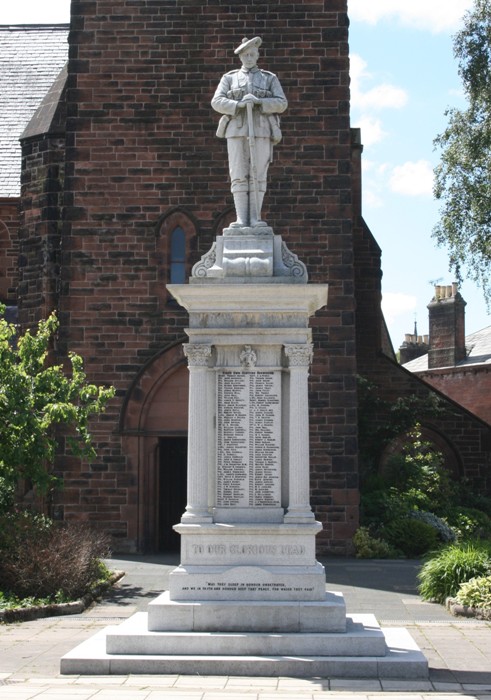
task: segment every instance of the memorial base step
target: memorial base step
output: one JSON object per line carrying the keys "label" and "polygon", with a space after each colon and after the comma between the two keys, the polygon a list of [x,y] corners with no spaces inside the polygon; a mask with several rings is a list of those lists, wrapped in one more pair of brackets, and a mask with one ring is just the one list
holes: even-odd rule
{"label": "memorial base step", "polygon": [[242,601],[172,601],[168,592],[164,592],[148,605],[148,631],[223,632],[275,632],[279,633],[334,632],[344,632],[346,628],[346,608],[343,595],[339,592],[328,592],[324,594],[325,599],[321,601]]}
{"label": "memorial base step", "polygon": [[162,674],[252,676],[272,676],[344,678],[423,679],[428,677],[428,663],[407,631],[402,628],[381,629],[386,645],[385,656],[350,656],[310,654],[266,655],[232,655],[214,653],[213,645],[209,644],[208,655],[191,653],[179,654],[108,653],[106,646],[109,636],[114,636],[119,628],[115,626],[101,631],[61,658],[61,674],[91,675]]}
{"label": "memorial base step", "polygon": [[106,651],[111,654],[178,655],[208,655],[211,651],[216,655],[239,656],[279,656],[302,655],[333,656],[384,656],[386,651],[385,639],[373,615],[364,615],[347,618],[346,633],[321,633],[317,632],[303,633],[215,632],[153,632],[148,630],[148,618],[146,613],[137,613],[123,623],[115,630],[108,632]]}

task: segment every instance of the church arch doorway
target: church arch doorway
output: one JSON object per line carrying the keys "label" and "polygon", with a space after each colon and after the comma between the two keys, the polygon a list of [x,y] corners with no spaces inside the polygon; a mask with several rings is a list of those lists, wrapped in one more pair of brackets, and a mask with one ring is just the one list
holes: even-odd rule
{"label": "church arch doorway", "polygon": [[179,537],[171,527],[179,522],[186,506],[187,471],[188,371],[181,344],[168,348],[149,363],[136,379],[128,393],[121,420],[121,429],[126,452],[132,464],[137,482],[137,500],[134,525],[139,551],[150,552],[176,551],[179,546]]}

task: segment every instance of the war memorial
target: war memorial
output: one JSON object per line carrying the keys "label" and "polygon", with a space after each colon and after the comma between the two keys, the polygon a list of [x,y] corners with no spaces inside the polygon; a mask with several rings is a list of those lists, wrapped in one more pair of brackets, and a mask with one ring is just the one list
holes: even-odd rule
{"label": "war memorial", "polygon": [[170,575],[169,588],[148,605],[148,613],[137,613],[117,627],[109,627],[61,658],[61,672],[67,674],[197,674],[319,676],[378,678],[427,678],[428,664],[405,628],[381,629],[373,615],[347,615],[342,591],[326,591],[325,569],[316,559],[315,539],[322,528],[310,506],[308,374],[314,351],[308,319],[329,303],[328,284],[308,284],[308,269],[274,229],[260,217],[273,150],[281,140],[280,118],[289,105],[277,76],[257,66],[261,37],[244,38],[234,51],[242,65],[223,76],[212,100],[212,108],[221,114],[217,135],[226,141],[236,220],[218,235],[210,250],[195,263],[189,283],[167,285],[171,294],[189,314],[188,343],[183,346],[189,369],[189,410],[187,507],[175,529],[181,538],[181,563]]}

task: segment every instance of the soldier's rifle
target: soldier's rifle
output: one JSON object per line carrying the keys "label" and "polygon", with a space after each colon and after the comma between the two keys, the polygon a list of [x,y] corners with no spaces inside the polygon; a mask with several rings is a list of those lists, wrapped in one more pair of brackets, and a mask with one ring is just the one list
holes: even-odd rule
{"label": "soldier's rifle", "polygon": [[[253,118],[253,110],[254,104],[248,101],[246,104],[248,125],[248,139],[250,155],[251,172],[253,181],[253,193],[257,220],[260,216],[259,207],[259,198],[257,176],[256,148]],[[249,216],[250,218],[250,211]]]}

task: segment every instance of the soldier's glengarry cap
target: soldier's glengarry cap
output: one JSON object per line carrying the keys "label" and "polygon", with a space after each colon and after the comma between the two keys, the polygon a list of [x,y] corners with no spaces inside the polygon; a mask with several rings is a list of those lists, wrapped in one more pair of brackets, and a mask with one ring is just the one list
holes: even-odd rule
{"label": "soldier's glengarry cap", "polygon": [[248,39],[246,36],[242,41],[239,47],[234,50],[234,54],[239,54],[246,49],[253,46],[258,49],[262,43],[261,37],[255,37],[252,39]]}

